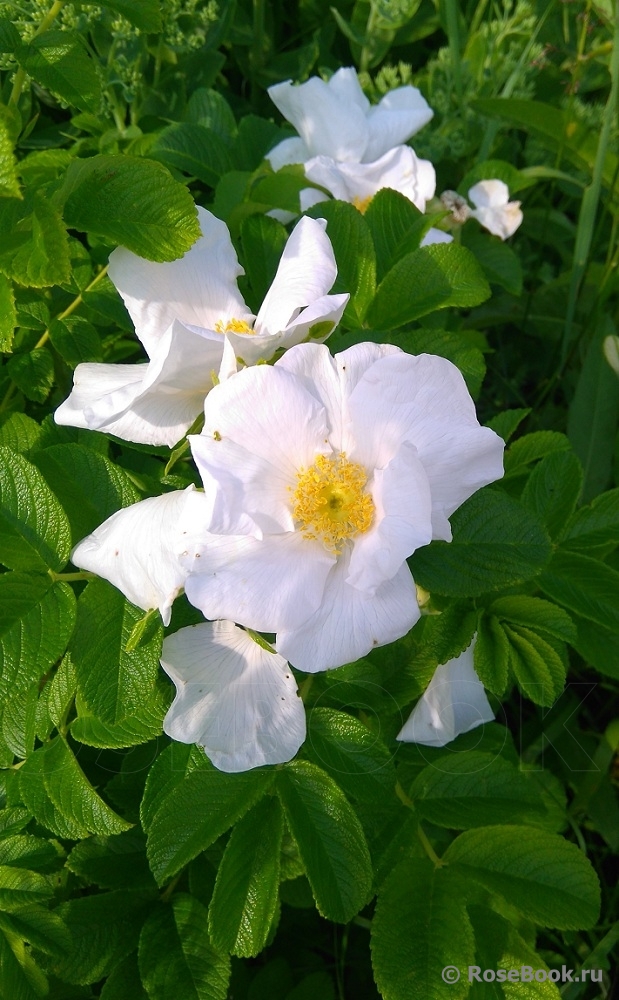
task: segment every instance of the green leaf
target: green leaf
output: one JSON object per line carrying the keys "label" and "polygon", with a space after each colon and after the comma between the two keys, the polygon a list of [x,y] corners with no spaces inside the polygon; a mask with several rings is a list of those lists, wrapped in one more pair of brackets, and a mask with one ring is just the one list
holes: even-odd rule
{"label": "green leaf", "polygon": [[277,790],[283,804],[290,829],[298,845],[319,912],[328,919],[337,922],[347,922],[367,903],[372,883],[372,872],[369,854],[364,834],[357,817],[337,784],[323,771],[310,762],[295,761],[284,766],[277,774]]}
{"label": "green leaf", "polygon": [[506,244],[483,233],[475,231],[472,227],[464,227],[462,231],[462,244],[472,252],[481,266],[488,281],[503,288],[512,295],[519,296],[522,292],[523,274],[520,260],[511,248]]}
{"label": "green leaf", "polygon": [[0,561],[9,568],[47,572],[48,568],[58,572],[68,562],[71,546],[70,528],[65,513],[38,470],[29,462],[6,447],[0,447]]}
{"label": "green leaf", "polygon": [[11,275],[21,284],[37,288],[66,283],[70,280],[70,253],[68,236],[60,215],[48,199],[39,194],[35,194],[30,219],[31,234],[27,242],[22,245],[13,256],[11,267]]}
{"label": "green leaf", "polygon": [[195,206],[187,188],[173,179],[168,170],[155,161],[120,155],[99,155],[75,161],[68,169],[64,186],[59,195],[64,198],[64,217],[68,226],[97,235],[124,246],[138,255],[154,261],[167,261],[179,258],[190,248],[200,234]]}
{"label": "green leaf", "polygon": [[3,17],[0,21],[0,52],[5,53],[13,53],[17,47],[21,44],[21,39],[18,31],[11,21]]}
{"label": "green leaf", "polygon": [[551,644],[533,631],[519,626],[508,626],[503,626],[510,645],[510,666],[522,691],[535,703],[550,707],[561,694],[565,684],[566,666],[561,657]]}
{"label": "green leaf", "polygon": [[545,594],[567,609],[611,630],[619,630],[619,573],[602,562],[576,552],[563,551],[559,549],[555,553],[549,565],[542,573],[539,579],[539,585]]}
{"label": "green leaf", "polygon": [[303,750],[310,760],[328,773],[337,783],[345,793],[360,801],[382,805],[385,799],[395,788],[396,778],[392,755],[384,744],[362,722],[350,715],[330,709],[317,708],[311,711],[308,718],[308,734]]}
{"label": "green leaf", "polygon": [[574,511],[581,492],[583,481],[582,466],[574,453],[565,451],[552,453],[541,460],[531,473],[521,497],[523,503],[532,510],[545,525],[552,539],[560,539],[567,523]]}
{"label": "green leaf", "polygon": [[429,591],[456,597],[474,597],[486,592],[530,579],[538,574],[547,562],[551,554],[550,543],[542,525],[522,504],[497,491],[486,489],[475,494],[455,512],[451,519],[454,540],[450,543],[437,541],[416,551],[409,562],[416,582]]}
{"label": "green leaf", "polygon": [[504,441],[508,442],[511,438],[521,423],[530,413],[530,409],[512,409],[501,412],[489,420],[486,425],[492,429],[502,437]]}
{"label": "green leaf", "polygon": [[364,218],[370,229],[376,252],[378,280],[382,280],[384,276],[402,255],[398,249],[406,240],[411,231],[423,216],[412,202],[401,193],[385,188],[378,191],[372,199],[365,214]]}
{"label": "green leaf", "polygon": [[465,974],[456,982],[445,982],[440,973],[447,966],[464,971],[474,962],[474,945],[473,932],[467,913],[461,882],[449,868],[437,868],[425,857],[403,861],[395,867],[386,880],[379,894],[371,931],[372,964],[377,985],[384,1000],[462,1000],[468,992],[469,984]]}
{"label": "green leaf", "polygon": [[[547,964],[535,950],[523,940],[513,925],[502,917],[496,910],[472,904],[468,909],[475,935],[476,951],[475,961],[480,970],[480,980],[484,969],[503,970],[519,969],[528,965],[531,970],[543,969],[548,970]],[[562,995],[555,984],[548,980],[542,983],[538,981],[509,983],[509,981],[491,984],[483,980],[479,983],[473,980],[468,1000],[544,1000],[561,1000]]]}
{"label": "green leaf", "polygon": [[14,755],[22,759],[28,757],[33,750],[36,733],[36,720],[38,696],[38,684],[33,684],[28,688],[15,693],[5,702],[0,711],[2,735],[6,745]]}
{"label": "green leaf", "polygon": [[4,913],[0,914],[0,926],[4,932],[26,941],[43,953],[55,957],[61,957],[70,950],[71,942],[69,934],[65,925],[57,913],[36,905],[22,906],[10,916]]}
{"label": "green leaf", "polygon": [[[216,770],[203,754],[201,760],[198,752],[192,759],[195,767],[185,775],[173,774],[173,787],[166,783],[163,797],[148,826],[148,857],[150,866],[158,884],[162,884],[212,843],[246,813],[249,808],[265,794],[274,779],[274,771],[258,770],[235,774],[226,773]],[[152,772],[146,789],[150,797],[159,775],[151,782]]]}
{"label": "green leaf", "polygon": [[619,632],[605,628],[587,619],[576,616],[577,636],[573,644],[585,661],[604,675],[619,680]]}
{"label": "green leaf", "polygon": [[[152,33],[159,33],[162,29],[162,23],[159,0],[105,0],[105,6],[118,12],[134,25],[142,31]],[[84,2],[95,3],[95,0],[84,0]]]}
{"label": "green leaf", "polygon": [[20,354],[12,355],[7,364],[7,372],[16,385],[25,396],[32,401],[41,403],[45,401],[54,383],[53,361],[49,351],[43,348]]}
{"label": "green leaf", "polygon": [[439,614],[423,615],[415,630],[419,635],[424,648],[429,649],[436,664],[443,664],[465,651],[470,645],[477,627],[478,611],[467,601],[455,601],[450,604]]}
{"label": "green leaf", "polygon": [[513,475],[522,473],[530,463],[551,454],[570,450],[570,443],[566,435],[553,431],[539,431],[524,436],[516,440],[507,450],[505,454],[505,475]]}
{"label": "green leaf", "polygon": [[83,445],[75,444],[58,444],[41,450],[32,458],[62,504],[71,524],[74,543],[86,536],[120,508],[129,506],[142,498],[127,473],[104,456]]}
{"label": "green leaf", "polygon": [[30,869],[41,872],[47,872],[58,868],[62,864],[63,852],[47,840],[26,834],[5,837],[0,844],[0,863],[7,866]]}
{"label": "green leaf", "polygon": [[455,829],[462,829],[509,822],[524,822],[545,814],[544,804],[534,785],[513,765],[503,757],[473,750],[466,753],[442,758],[426,767],[416,779],[409,794],[415,803],[415,809],[422,817],[439,826]]}
{"label": "green leaf", "polygon": [[589,861],[579,848],[560,837],[541,830],[519,826],[497,826],[464,832],[452,843],[443,856],[443,860],[465,875],[476,880],[491,892],[499,895],[528,918],[541,925],[565,930],[589,928],[596,923],[599,913],[600,899],[598,879]]}
{"label": "green leaf", "polygon": [[350,204],[337,201],[327,201],[313,207],[306,213],[313,218],[323,218],[327,220],[327,234],[332,244],[337,264],[338,274],[330,293],[349,292],[351,297],[344,314],[344,322],[353,327],[361,326],[375,291],[376,273],[376,258],[369,228],[360,212]]}
{"label": "green leaf", "polygon": [[244,957],[252,957],[260,953],[266,945],[277,909],[280,874],[280,854],[283,830],[283,818],[278,799],[268,796],[257,803],[234,827],[218,870],[217,877],[208,915],[211,940],[218,951]]}
{"label": "green leaf", "polygon": [[91,713],[104,722],[115,724],[136,713],[149,698],[158,678],[162,636],[162,628],[153,623],[148,640],[131,652],[126,651],[127,641],[135,625],[143,616],[143,612],[128,602],[118,590],[103,580],[93,580],[86,588],[78,600],[76,626],[70,649],[79,690]]}
{"label": "green leaf", "polygon": [[222,175],[233,168],[228,147],[222,138],[214,131],[202,125],[189,122],[181,122],[170,125],[159,134],[148,152],[152,158],[197,178],[213,188]]}
{"label": "green leaf", "polygon": [[15,301],[12,284],[4,274],[0,274],[0,351],[8,353],[12,348],[14,330],[17,325],[17,318],[15,306]]}
{"label": "green leaf", "polygon": [[28,75],[72,106],[97,114],[100,110],[102,97],[100,84],[94,61],[90,57],[80,34],[65,30],[52,30],[33,37],[29,44],[20,46],[15,53],[17,60]]}
{"label": "green leaf", "polygon": [[117,890],[110,892],[77,898],[61,904],[55,911],[67,926],[72,940],[71,950],[64,959],[54,964],[53,969],[55,975],[69,983],[80,984],[97,982],[112,972],[116,965],[136,948],[142,923],[151,905],[148,895],[128,890]]}
{"label": "green leaf", "polygon": [[261,215],[252,215],[243,220],[241,227],[241,239],[245,269],[254,293],[254,306],[258,309],[266,295],[275,276],[287,238],[287,231],[276,219]]}
{"label": "green leaf", "polygon": [[24,869],[0,864],[0,909],[9,912],[28,904],[45,902],[50,899],[53,894],[53,889],[49,881],[44,875]]}
{"label": "green leaf", "polygon": [[78,698],[77,702],[78,716],[71,724],[71,735],[80,742],[94,747],[118,749],[146,743],[162,735],[163,720],[172,700],[172,691],[163,678],[159,677],[148,698],[131,714],[118,723],[105,722],[91,714],[89,708]]}
{"label": "green leaf", "polygon": [[83,878],[90,884],[95,884],[102,888],[111,889],[127,888],[134,889],[155,889],[155,884],[147,864],[145,853],[146,841],[145,836],[139,828],[133,828],[125,832],[111,836],[93,836],[77,844],[67,858],[66,868]]}
{"label": "green leaf", "polygon": [[100,797],[89,783],[64,739],[58,736],[31,755],[20,770],[20,789],[24,802],[40,823],[59,835],[75,839],[84,837],[90,833],[113,834],[127,830],[131,825],[115,813]]}
{"label": "green leaf", "polygon": [[[15,413],[6,413],[0,417],[0,446],[6,446],[16,452],[27,453],[36,448],[41,434],[41,427],[35,420],[23,413],[13,412]],[[0,285],[2,280],[0,275]]]}
{"label": "green leaf", "polygon": [[[7,121],[0,113],[0,197],[7,197],[22,198],[17,174],[13,143]],[[2,22],[11,26],[9,22]]]}
{"label": "green leaf", "polygon": [[423,328],[416,330],[408,330],[383,338],[385,342],[393,343],[412,354],[428,353],[438,355],[447,359],[457,366],[463,375],[470,393],[476,398],[479,393],[486,369],[483,353],[463,336],[457,333],[440,329]]}
{"label": "green leaf", "polygon": [[571,443],[583,466],[584,472],[583,501],[589,501],[605,490],[608,485],[612,470],[614,442],[619,420],[619,380],[608,364],[603,352],[603,344],[605,335],[616,332],[611,323],[602,323],[597,331],[588,348],[568,414],[568,433]]}
{"label": "green leaf", "polygon": [[141,981],[138,965],[137,954],[134,952],[116,966],[106,980],[100,995],[101,1000],[137,1000],[150,1000]]}
{"label": "green leaf", "polygon": [[170,1000],[170,989],[182,1000],[226,1000],[230,972],[229,959],[217,953],[210,943],[207,930],[208,914],[200,902],[188,894],[176,894],[169,905],[162,904],[150,914],[141,933],[139,947],[139,962],[140,972],[150,1000]]}
{"label": "green leaf", "polygon": [[266,173],[262,176],[251,186],[250,193],[251,201],[257,203],[291,212],[298,216],[300,212],[300,192],[307,188],[308,184],[302,165],[290,165],[280,169],[275,173]]}
{"label": "green leaf", "polygon": [[505,621],[547,634],[561,641],[572,642],[576,634],[576,630],[570,616],[561,608],[555,604],[536,597],[531,597],[523,595],[514,595],[497,599],[490,606],[489,611],[501,621]]}
{"label": "green leaf", "polygon": [[69,316],[62,320],[57,318],[51,321],[49,331],[51,343],[65,361],[73,367],[82,362],[102,361],[102,350],[100,338],[95,327],[82,317]]}
{"label": "green leaf", "polygon": [[201,87],[193,92],[187,103],[184,116],[185,120],[211,130],[224,140],[229,140],[236,136],[237,128],[235,117],[230,106],[221,93],[210,88]]}
{"label": "green leaf", "polygon": [[564,536],[562,547],[577,551],[581,550],[589,555],[593,555],[596,549],[605,551],[608,545],[616,546],[619,535],[619,489],[614,489],[599,496],[589,505],[578,510],[569,523]]}
{"label": "green leaf", "polygon": [[490,289],[482,271],[473,254],[457,244],[440,244],[420,248],[400,259],[382,280],[367,313],[367,322],[376,329],[392,329],[418,319],[436,310],[452,306],[467,307],[478,305],[489,297]]}
{"label": "green leaf", "polygon": [[[0,934],[0,976],[4,996],[13,1000],[38,1000],[47,993],[48,989],[47,979],[24,948],[19,942],[10,942],[4,934]],[[13,949],[12,944],[17,944],[16,950],[20,951],[21,963],[17,958]]]}
{"label": "green leaf", "polygon": [[3,573],[0,577],[0,695],[5,699],[9,694],[24,690],[48,671],[64,652],[74,626],[75,618],[75,599],[72,589],[65,583],[52,584],[50,576]]}

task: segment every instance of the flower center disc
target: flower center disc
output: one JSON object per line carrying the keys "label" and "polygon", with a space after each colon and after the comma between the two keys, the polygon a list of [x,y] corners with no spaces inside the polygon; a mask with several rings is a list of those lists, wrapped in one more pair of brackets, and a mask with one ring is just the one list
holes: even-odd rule
{"label": "flower center disc", "polygon": [[215,325],[215,331],[221,333],[226,333],[231,332],[243,334],[249,334],[253,335],[255,332],[249,324],[245,321],[234,318],[227,321],[219,320]]}
{"label": "flower center disc", "polygon": [[348,461],[343,453],[337,456],[318,455],[313,466],[299,473],[296,489],[293,494],[293,516],[305,538],[321,540],[326,547],[339,556],[344,542],[358,534],[366,532],[371,526],[375,510],[372,498],[365,490],[368,478],[365,470],[360,464]]}

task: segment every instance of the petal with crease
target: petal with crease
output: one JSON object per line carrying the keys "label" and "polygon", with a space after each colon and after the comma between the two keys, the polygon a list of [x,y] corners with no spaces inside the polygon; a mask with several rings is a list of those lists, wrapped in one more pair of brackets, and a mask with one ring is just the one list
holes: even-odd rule
{"label": "petal with crease", "polygon": [[365,162],[372,162],[394,147],[404,143],[430,121],[433,116],[433,112],[418,89],[411,86],[404,86],[387,93],[376,106],[372,107],[368,113],[369,140],[364,157]]}
{"label": "petal with crease", "polygon": [[363,157],[368,139],[368,130],[365,111],[356,103],[351,104],[342,100],[339,94],[320,78],[313,77],[301,85],[293,85],[289,80],[268,88],[269,95],[282,115],[293,124],[311,155],[328,155],[337,160],[357,162]]}
{"label": "petal with crease", "polygon": [[398,740],[438,747],[444,746],[461,734],[468,732],[485,723],[493,721],[495,716],[473,665],[474,639],[472,644],[459,656],[438,667],[428,687],[397,737]]}
{"label": "petal with crease", "polygon": [[188,551],[197,539],[204,539],[204,496],[191,486],[185,490],[147,499],[117,512],[75,546],[71,556],[72,561],[77,567],[94,573],[107,580],[120,590],[129,601],[145,610],[159,608],[164,624],[169,624],[171,604],[183,588],[189,568]]}
{"label": "petal with crease", "polygon": [[262,648],[245,632],[229,621],[217,621],[182,629],[164,639],[161,664],[177,688],[176,697],[164,721],[164,732],[179,742],[200,744],[215,767],[228,772],[237,772],[260,766],[286,762],[294,756],[305,739],[306,724],[303,704],[298,696],[296,683],[288,664],[280,655]]}
{"label": "petal with crease", "polygon": [[344,554],[329,573],[321,605],[304,624],[294,630],[278,630],[276,648],[297,669],[312,673],[339,666],[356,660],[365,655],[374,647],[392,642],[406,634],[419,618],[414,581],[406,564],[402,566],[393,578],[380,585],[373,595],[366,594],[347,583],[348,560]]}

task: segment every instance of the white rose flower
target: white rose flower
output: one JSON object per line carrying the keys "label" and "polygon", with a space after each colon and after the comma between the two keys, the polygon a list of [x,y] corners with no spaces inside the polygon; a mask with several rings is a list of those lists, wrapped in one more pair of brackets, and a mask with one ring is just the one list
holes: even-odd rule
{"label": "white rose flower", "polygon": [[417,743],[441,748],[461,734],[466,733],[487,722],[493,721],[495,716],[473,664],[474,639],[470,646],[460,655],[437,668],[430,683],[397,737],[400,741]]}
{"label": "white rose flower", "polygon": [[518,228],[522,222],[523,216],[519,201],[509,202],[509,189],[503,181],[496,179],[482,180],[469,189],[468,194],[469,199],[476,207],[470,212],[470,216],[476,218],[479,223],[493,234],[504,240],[510,237]]}
{"label": "white rose flower", "polygon": [[199,744],[216,767],[227,772],[244,771],[258,766],[282,763],[291,759],[304,741],[306,733],[305,713],[292,672],[283,657],[260,646],[244,631],[229,621],[215,621],[182,629],[164,639],[161,664],[177,688],[176,697],[164,720],[163,730],[178,742]]}
{"label": "white rose flower", "polygon": [[325,340],[341,318],[349,295],[328,295],[338,271],[324,220],[301,219],[286,244],[277,273],[256,317],[247,309],[235,281],[243,273],[225,224],[203,208],[197,208],[202,236],[180,260],[167,263],[152,263],[120,247],[110,255],[109,274],[121,294],[150,360],[147,364],[79,364],[75,370],[73,391],[55,413],[56,423],[104,431],[137,443],[172,446],[184,435],[200,412],[205,396],[213,385],[213,373],[225,376],[231,371],[229,353],[224,360],[226,341],[246,365],[272,357],[278,348],[287,348],[318,332],[317,341]]}
{"label": "white rose flower", "polygon": [[191,567],[185,583],[186,596],[210,619],[228,619],[257,630],[277,633],[276,650],[298,669],[314,672],[354,661],[373,648],[403,636],[419,617],[414,584],[405,560],[417,548],[436,538],[451,540],[449,517],[474,491],[502,476],[503,441],[491,430],[480,426],[462,375],[450,361],[430,355],[411,356],[390,345],[360,344],[332,358],[325,346],[306,344],[291,349],[274,365],[243,370],[215,388],[206,399],[204,432],[190,438],[193,454],[203,479],[209,510],[203,543],[190,550]]}
{"label": "white rose flower", "polygon": [[433,112],[419,91],[411,86],[399,87],[386,95],[373,107],[362,91],[355,68],[346,67],[336,71],[327,83],[315,76],[299,86],[287,81],[269,87],[268,93],[280,112],[297,130],[299,138],[286,139],[269,152],[268,159],[275,171],[288,164],[303,163],[316,156],[326,156],[336,161],[352,163],[372,163],[394,147],[404,143],[433,117]]}

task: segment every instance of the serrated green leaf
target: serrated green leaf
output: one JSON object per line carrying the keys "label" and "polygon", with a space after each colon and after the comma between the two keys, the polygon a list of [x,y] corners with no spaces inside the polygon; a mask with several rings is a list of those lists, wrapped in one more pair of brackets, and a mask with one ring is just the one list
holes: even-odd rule
{"label": "serrated green leaf", "polygon": [[134,828],[123,833],[111,836],[94,836],[82,841],[74,847],[66,861],[66,868],[85,879],[90,884],[94,884],[106,889],[155,889],[156,886],[146,860],[146,837],[139,828]]}
{"label": "serrated green leaf", "polygon": [[172,692],[169,685],[160,676],[153,687],[147,700],[132,714],[127,716],[117,723],[105,722],[90,713],[88,707],[83,705],[78,698],[78,717],[70,724],[71,735],[80,742],[93,747],[120,749],[146,743],[162,735],[163,720],[172,700]]}
{"label": "serrated green leaf", "polygon": [[578,510],[572,518],[567,527],[564,537],[563,546],[572,550],[580,550],[589,555],[593,555],[596,549],[605,551],[608,545],[616,545],[619,538],[619,489],[614,489],[599,496],[589,505]]}
{"label": "serrated green leaf", "polygon": [[496,893],[530,919],[542,925],[562,929],[582,929],[594,925],[599,915],[600,900],[598,879],[589,861],[579,848],[560,837],[541,830],[519,826],[497,826],[468,831],[460,835],[448,848],[442,859],[482,884],[491,892]]}
{"label": "serrated green leaf", "polygon": [[502,437],[505,442],[509,441],[522,421],[529,415],[531,409],[513,409],[504,411],[489,420],[486,425],[492,429]]}
{"label": "serrated green leaf", "polygon": [[436,868],[428,858],[405,860],[395,867],[386,880],[379,894],[371,932],[372,964],[377,985],[385,1000],[462,1000],[468,992],[469,984],[465,974],[456,982],[442,980],[441,972],[446,966],[454,967],[464,972],[474,959],[474,939],[463,896],[461,882],[449,868]]}
{"label": "serrated green leaf", "polygon": [[254,306],[259,308],[275,276],[288,235],[284,227],[275,219],[261,215],[252,215],[245,219],[241,226],[241,239],[243,250],[245,269],[254,293]]}
{"label": "serrated green leaf", "polygon": [[48,576],[13,573],[0,574],[0,696],[6,698],[9,692],[16,692],[26,689],[32,682],[36,682],[63,654],[75,623],[75,598],[72,590],[67,584],[59,583],[53,584]]}
{"label": "serrated green leaf", "polygon": [[425,768],[414,782],[409,793],[415,804],[415,809],[422,817],[439,826],[455,829],[462,829],[509,822],[524,822],[545,814],[545,807],[537,790],[517,768],[502,757],[472,750],[467,753],[443,758]]}
{"label": "serrated green leaf", "polygon": [[[106,0],[105,6],[119,13],[142,31],[152,33],[159,33],[162,29],[162,21],[159,0]],[[95,0],[84,0],[84,2],[95,3]]]}
{"label": "serrated green leaf", "polygon": [[145,924],[140,937],[139,962],[141,976],[151,1000],[169,1000],[171,983],[176,994],[184,1000],[226,1000],[230,972],[229,959],[217,953],[210,943],[207,930],[208,916],[206,909],[194,898],[185,894],[176,894],[169,905],[162,905],[152,912]]}
{"label": "serrated green leaf", "polygon": [[78,984],[97,982],[112,971],[116,965],[136,948],[142,923],[152,904],[152,897],[146,894],[127,890],[116,890],[111,892],[77,898],[61,904],[55,911],[66,925],[71,936],[72,944],[70,952],[52,967],[55,975],[67,982]]}
{"label": "serrated green leaf", "polygon": [[202,125],[189,122],[179,122],[166,127],[158,136],[149,150],[151,158],[197,178],[214,188],[221,176],[231,169],[233,165],[227,145],[217,133]]}
{"label": "serrated green leaf", "polygon": [[477,627],[478,613],[468,602],[456,601],[448,605],[441,613],[423,616],[416,629],[420,634],[420,639],[424,647],[428,646],[437,664],[443,664],[464,652],[470,645]]}
{"label": "serrated green leaf", "polygon": [[552,603],[536,597],[531,597],[524,595],[514,595],[497,599],[491,604],[489,611],[498,618],[537,631],[548,634],[561,641],[572,642],[575,637],[576,630],[571,618],[563,609]]}
{"label": "serrated green leaf", "polygon": [[509,665],[509,643],[500,622],[492,615],[482,615],[479,620],[477,638],[474,650],[474,668],[485,688],[500,696],[507,689]]}
{"label": "serrated green leaf", "polygon": [[57,913],[36,905],[22,906],[21,908],[10,915],[0,912],[0,926],[2,930],[28,943],[44,953],[56,957],[60,957],[70,950],[71,941],[67,928]]}
{"label": "serrated green leaf", "polygon": [[201,87],[193,92],[187,103],[184,116],[185,120],[202,126],[213,131],[223,139],[230,140],[235,136],[237,129],[235,117],[230,106],[221,93],[210,88]]}
{"label": "serrated green leaf", "polygon": [[551,553],[550,542],[542,525],[522,504],[500,492],[487,489],[476,493],[454,513],[451,519],[453,538],[451,543],[436,541],[416,551],[409,562],[416,582],[429,591],[456,597],[474,597],[486,592],[530,579],[538,574],[549,560]]}
{"label": "serrated green leaf", "polygon": [[8,807],[0,810],[0,839],[17,833],[25,827],[31,819],[31,815],[26,809],[19,807]]}
{"label": "serrated green leaf", "polygon": [[76,627],[70,647],[70,651],[80,693],[91,713],[105,723],[116,724],[137,713],[150,697],[158,677],[163,628],[153,623],[148,640],[131,652],[126,651],[127,641],[135,625],[143,616],[142,611],[129,603],[119,591],[103,580],[92,580],[78,599]]}
{"label": "serrated green leaf", "polygon": [[619,380],[605,358],[603,349],[604,337],[609,334],[614,335],[616,331],[612,322],[600,323],[588,348],[568,412],[568,435],[573,447],[583,466],[584,472],[583,499],[588,502],[607,488],[612,471],[614,443],[619,419]]}
{"label": "serrated green leaf", "polygon": [[150,1000],[142,983],[138,966],[137,953],[133,953],[118,964],[107,978],[100,995],[102,1000]]}
{"label": "serrated green leaf", "polygon": [[43,347],[26,353],[13,355],[7,362],[7,372],[16,385],[25,396],[32,401],[41,403],[45,401],[54,383],[53,361],[49,351]]}
{"label": "serrated green leaf", "polygon": [[67,363],[74,368],[78,363],[102,361],[102,350],[100,338],[95,327],[82,317],[70,316],[62,320],[57,318],[52,321],[49,329],[50,339],[53,346]]}
{"label": "serrated green leaf", "polygon": [[[30,450],[35,449],[41,434],[41,427],[35,420],[23,413],[16,412],[3,414],[0,418],[0,447],[10,447],[13,451],[27,454]],[[0,285],[3,280],[0,275]]]}
{"label": "serrated green leaf", "polygon": [[53,894],[53,889],[49,880],[43,875],[29,870],[0,864],[0,910],[12,911],[25,905],[44,902],[50,899]]}
{"label": "serrated green leaf", "polygon": [[86,536],[120,508],[128,506],[139,501],[142,497],[126,472],[103,455],[79,444],[58,444],[41,450],[34,457],[35,463],[62,504],[71,524],[74,543]]}
{"label": "serrated green leaf", "polygon": [[503,288],[512,295],[518,296],[522,293],[523,271],[519,258],[507,244],[475,230],[471,227],[464,227],[462,231],[462,244],[472,252],[482,268],[488,281]]}
{"label": "serrated green leaf", "polygon": [[70,256],[68,236],[60,215],[51,203],[43,195],[35,194],[30,219],[30,235],[28,241],[21,246],[13,256],[10,274],[22,285],[39,288],[65,283],[70,280]]}
{"label": "serrated green leaf", "polygon": [[535,467],[528,480],[521,497],[523,503],[532,510],[545,525],[552,539],[558,539],[562,536],[565,526],[575,509],[582,489],[583,481],[582,467],[576,455],[567,451],[548,455]]}
{"label": "serrated green leaf", "polygon": [[31,755],[20,770],[20,789],[24,802],[31,810],[39,822],[59,835],[76,839],[95,833],[106,835],[120,833],[132,826],[115,813],[100,797],[89,783],[69,747],[60,735]]}
{"label": "serrated green leaf", "polygon": [[[515,928],[496,911],[477,905],[468,908],[475,935],[476,951],[476,963],[482,973],[485,969],[519,970],[526,964],[534,971],[549,968],[540,955],[522,939]],[[534,978],[531,982],[501,982],[473,981],[468,1000],[514,1000],[560,1000],[561,994],[557,986],[552,981],[538,982]]]}
{"label": "serrated green leaf", "polygon": [[543,592],[559,604],[581,616],[611,630],[619,630],[619,572],[602,562],[579,553],[559,549],[555,553],[550,563],[540,576],[539,585]]}
{"label": "serrated green leaf", "polygon": [[16,164],[13,147],[13,143],[8,125],[3,116],[0,113],[0,197],[8,197],[21,198],[21,191],[17,175]]}
{"label": "serrated green leaf", "polygon": [[207,847],[247,812],[250,807],[263,796],[273,782],[274,772],[270,770],[258,770],[233,774],[217,771],[203,754],[203,761],[196,754],[192,759],[195,766],[172,787],[166,784],[164,797],[151,820],[148,829],[148,858],[151,869],[159,885],[174,876],[181,868]]}
{"label": "serrated green leaf", "polygon": [[378,191],[372,199],[365,213],[365,220],[370,229],[375,248],[377,265],[377,277],[379,282],[391,267],[402,255],[397,249],[405,241],[410,231],[423,216],[412,202],[400,193],[388,188],[384,188]]}
{"label": "serrated green leaf", "polygon": [[312,710],[308,717],[308,733],[304,748],[304,752],[314,764],[323,769],[333,778],[345,793],[360,801],[382,805],[385,799],[395,788],[396,778],[392,755],[385,745],[359,720],[344,712],[320,708]]}
{"label": "serrated green leaf", "polygon": [[21,40],[19,33],[11,21],[3,17],[0,21],[0,52],[5,53],[13,53],[20,44]]}
{"label": "serrated green leaf", "polygon": [[517,439],[505,452],[505,475],[511,475],[520,474],[532,462],[551,454],[570,450],[570,444],[568,439],[565,435],[555,431],[537,431]]}
{"label": "serrated green leaf", "polygon": [[0,351],[9,353],[12,348],[14,331],[17,324],[17,317],[15,305],[15,301],[12,284],[4,274],[0,274]]}
{"label": "serrated green leaf", "polygon": [[260,953],[266,944],[277,909],[280,874],[280,853],[283,830],[283,817],[280,804],[276,798],[264,797],[234,827],[219,868],[208,915],[210,938],[218,951],[244,957],[252,957]]}
{"label": "serrated green leaf", "polygon": [[36,733],[36,717],[38,697],[38,684],[35,683],[28,688],[17,692],[7,699],[0,710],[2,736],[5,744],[16,757],[25,758],[33,751]]}
{"label": "serrated green leaf", "polygon": [[470,251],[456,244],[440,244],[420,248],[400,259],[382,280],[367,313],[367,322],[377,329],[393,329],[418,319],[436,310],[452,306],[469,307],[480,304],[490,296],[490,289],[482,270]]}
{"label": "serrated green leaf", "polygon": [[173,179],[168,170],[156,161],[120,155],[99,155],[74,162],[68,169],[64,186],[58,197],[64,198],[64,218],[69,227],[95,234],[126,247],[138,255],[154,261],[166,261],[178,259],[190,248],[200,234],[195,206],[187,188]]}
{"label": "serrated green leaf", "polygon": [[0,864],[13,867],[26,868],[40,872],[47,872],[59,867],[63,860],[64,853],[47,840],[27,834],[4,837],[0,843]]}
{"label": "serrated green leaf", "polygon": [[340,788],[323,770],[306,761],[295,761],[284,766],[277,774],[277,790],[285,810],[287,821],[297,844],[320,913],[328,919],[337,922],[348,922],[367,902],[372,882],[372,870],[366,841],[360,823]]}
{"label": "serrated green leaf", "polygon": [[283,167],[275,173],[266,172],[250,187],[250,197],[252,202],[269,207],[274,207],[298,215],[300,211],[300,192],[307,188],[308,183],[305,177],[303,166],[298,164]]}
{"label": "serrated green leaf", "polygon": [[18,62],[28,75],[70,105],[95,114],[99,112],[102,97],[100,83],[94,61],[90,58],[82,37],[75,32],[64,30],[49,30],[33,37],[29,44],[20,46],[15,53]]}
{"label": "serrated green leaf", "polygon": [[192,771],[203,767],[203,752],[197,747],[173,742],[157,756],[149,770],[140,807],[140,818],[143,829],[148,833],[156,814],[165,801],[167,797],[184,779]]}
{"label": "serrated green leaf", "polygon": [[351,297],[344,314],[344,322],[353,327],[361,326],[375,292],[376,280],[376,262],[374,248],[369,228],[360,212],[350,204],[338,201],[327,201],[313,207],[306,213],[314,218],[323,218],[327,220],[327,234],[333,246],[338,270],[336,281],[330,293],[348,292]]}
{"label": "serrated green leaf", "polygon": [[0,934],[0,980],[2,984],[4,996],[13,1000],[39,1000],[48,990],[47,978],[22,946],[18,942],[16,948],[19,952],[21,961],[19,961],[5,934]]}

